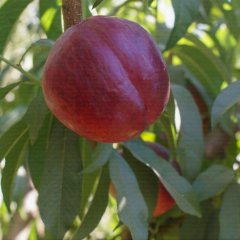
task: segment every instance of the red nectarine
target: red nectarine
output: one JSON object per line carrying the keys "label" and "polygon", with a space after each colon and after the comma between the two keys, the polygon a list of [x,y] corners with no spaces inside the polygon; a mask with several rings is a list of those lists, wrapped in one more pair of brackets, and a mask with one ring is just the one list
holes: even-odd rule
{"label": "red nectarine", "polygon": [[117,142],[127,140],[137,135],[145,129],[149,124],[153,123],[163,110],[169,98],[169,80],[166,68],[157,46],[149,34],[139,25],[131,21],[114,17],[93,16],[66,30],[53,46],[45,65],[42,83],[45,99],[48,106],[53,113],[64,125],[80,135],[95,141],[106,142]]}

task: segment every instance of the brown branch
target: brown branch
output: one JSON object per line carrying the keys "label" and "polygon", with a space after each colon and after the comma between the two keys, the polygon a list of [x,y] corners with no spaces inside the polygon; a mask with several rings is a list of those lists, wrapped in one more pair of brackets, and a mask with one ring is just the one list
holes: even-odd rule
{"label": "brown branch", "polygon": [[81,0],[62,0],[62,8],[64,24],[64,31],[65,31],[70,27],[78,23],[82,20],[82,11]]}
{"label": "brown branch", "polygon": [[15,239],[22,230],[27,227],[28,224],[33,220],[33,216],[30,214],[28,214],[26,219],[24,220],[20,215],[18,211],[16,211],[13,216],[9,225],[8,235],[4,236],[3,240],[11,240]]}

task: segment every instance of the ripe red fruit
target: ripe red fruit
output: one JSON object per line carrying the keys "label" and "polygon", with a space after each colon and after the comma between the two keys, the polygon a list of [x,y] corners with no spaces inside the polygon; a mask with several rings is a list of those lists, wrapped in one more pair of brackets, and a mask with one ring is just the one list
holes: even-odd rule
{"label": "ripe red fruit", "polygon": [[117,142],[127,140],[137,135],[145,129],[149,124],[153,123],[163,110],[169,98],[169,81],[167,71],[157,46],[149,35],[142,27],[135,23],[130,21],[113,17],[95,16],[87,19],[78,24],[71,27],[58,39],[52,49],[45,65],[42,84],[46,102],[52,112],[64,125],[80,135],[84,136],[92,140],[104,142]]}
{"label": "ripe red fruit", "polygon": [[171,196],[167,191],[164,186],[160,183],[156,206],[152,215],[153,217],[157,217],[165,213],[171,209],[175,204],[175,202],[173,198]]}

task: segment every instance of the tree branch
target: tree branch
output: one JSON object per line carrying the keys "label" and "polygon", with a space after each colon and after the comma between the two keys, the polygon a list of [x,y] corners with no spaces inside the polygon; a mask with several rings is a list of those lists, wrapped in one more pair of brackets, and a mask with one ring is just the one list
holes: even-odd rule
{"label": "tree branch", "polygon": [[82,20],[82,11],[81,0],[62,0],[62,8],[64,24],[64,31],[65,31],[70,27],[78,23]]}

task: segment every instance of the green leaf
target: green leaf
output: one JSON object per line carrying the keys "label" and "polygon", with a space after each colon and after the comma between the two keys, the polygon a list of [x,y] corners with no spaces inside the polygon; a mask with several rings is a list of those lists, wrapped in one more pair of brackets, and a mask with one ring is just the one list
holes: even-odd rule
{"label": "green leaf", "polygon": [[80,1],[82,2],[82,9],[83,19],[85,19],[91,16],[92,16],[92,14],[89,8],[89,0],[84,0]]}
{"label": "green leaf", "polygon": [[0,161],[6,156],[7,156],[12,149],[18,144],[21,138],[28,130],[28,128],[26,124],[23,120],[21,120],[15,124],[3,134],[0,138]]}
{"label": "green leaf", "polygon": [[187,31],[188,27],[190,26],[192,22],[194,22],[197,16],[198,16],[198,12],[200,4],[200,0],[190,0],[192,1],[186,0],[180,0],[182,1],[176,0],[172,0],[172,4],[174,9],[175,15],[175,20],[174,27],[171,33],[167,43],[166,45],[166,49],[168,49],[172,47],[177,43],[180,38],[184,36]]}
{"label": "green leaf", "polygon": [[147,166],[141,162],[138,161],[128,150],[124,148],[123,156],[133,171],[137,179],[139,186],[149,210],[149,215],[154,212],[154,211],[156,207],[157,198],[160,186],[160,182],[158,177],[156,175],[152,170],[152,169]]}
{"label": "green leaf", "polygon": [[40,39],[30,45],[26,50],[22,56],[19,62],[19,64],[20,64],[26,55],[30,52],[32,52],[36,54],[37,53],[39,58],[39,53],[46,52],[48,53],[54,44],[54,41],[53,41],[49,39]]}
{"label": "green leaf", "polygon": [[202,122],[200,114],[192,96],[187,90],[179,85],[172,85],[171,89],[175,99],[176,99],[177,103],[180,113],[181,120],[181,124],[178,143],[177,149],[179,154],[180,161],[182,172],[183,170],[183,175],[190,179],[192,179],[196,177],[201,169],[202,159],[204,152],[204,142],[203,137]]}
{"label": "green leaf", "polygon": [[[86,174],[82,174],[82,188],[81,199],[80,214],[80,218],[82,218],[83,217],[88,206],[88,203],[90,195],[94,192],[95,188],[96,182],[101,172],[100,173],[100,168],[95,171]],[[95,160],[92,156],[94,151],[96,147],[96,142],[91,141],[84,138],[81,138],[80,142],[81,154],[82,162],[83,166],[83,170],[81,173],[91,165],[94,164],[94,160]]]}
{"label": "green leaf", "polygon": [[7,87],[0,88],[0,100],[1,100],[12,90],[17,86],[21,84],[22,82],[23,81],[18,81],[20,82],[13,83],[6,86]]}
{"label": "green leaf", "polygon": [[234,178],[234,174],[233,171],[221,165],[212,165],[206,170],[200,174],[194,182],[193,185],[194,190],[195,190],[198,195],[200,200],[202,201],[215,196],[217,194],[221,192],[232,182]]}
{"label": "green leaf", "polygon": [[29,128],[29,132],[31,141],[33,143],[36,139],[38,135],[44,120],[45,119],[48,112],[48,108],[45,102],[42,91],[39,91],[37,95],[33,100],[28,108],[28,109],[24,117],[25,120]]}
{"label": "green leaf", "polygon": [[222,72],[214,60],[214,58],[210,58],[208,54],[206,54],[206,51],[202,51],[202,50],[194,46],[184,45],[177,45],[172,51],[180,58],[183,63],[196,78],[201,82],[202,86],[204,86],[209,95],[213,97],[217,95],[221,87],[222,83],[226,80],[223,76]]}
{"label": "green leaf", "polygon": [[148,7],[149,6],[152,4],[153,0],[147,0]]}
{"label": "green leaf", "polygon": [[88,236],[97,226],[101,219],[107,207],[108,203],[108,194],[110,181],[109,176],[109,171],[107,166],[105,166],[102,170],[99,182],[97,188],[90,206],[76,234],[73,239],[78,240]]}
{"label": "green leaf", "polygon": [[233,105],[239,102],[240,102],[240,80],[237,81],[232,83],[226,88],[219,93],[213,104],[211,114],[211,121],[212,127],[216,126],[216,125],[220,120],[223,114],[227,112]]}
{"label": "green leaf", "polygon": [[240,189],[239,184],[235,183],[228,188],[228,189],[224,195],[220,213],[220,220],[219,218],[220,224],[220,233],[219,240],[233,239],[237,239],[240,234],[240,200],[239,202],[240,196]]}
{"label": "green leaf", "polygon": [[146,240],[148,235],[148,210],[145,202],[140,190],[136,179],[133,172],[125,160],[118,154],[115,151],[110,159],[109,163],[109,167],[111,180],[116,190],[116,196],[118,207],[118,214],[121,220],[129,229],[131,233],[133,240]]}
{"label": "green leaf", "polygon": [[103,3],[103,0],[95,0],[93,5],[92,9],[96,8],[102,1]]}
{"label": "green leaf", "polygon": [[90,164],[86,167],[83,168],[82,174],[90,173],[94,172],[104,165],[109,159],[113,151],[112,144],[101,143],[97,143],[97,145],[92,154],[91,155],[91,159],[88,161],[92,164]]}
{"label": "green leaf", "polygon": [[30,172],[32,180],[36,189],[39,191],[41,180],[43,175],[46,158],[47,151],[53,123],[53,116],[50,114],[48,114],[41,127],[39,133],[38,137],[36,140],[33,144],[29,146],[29,150],[28,165]]}
{"label": "green leaf", "polygon": [[39,2],[40,20],[41,25],[46,34],[49,39],[55,40],[62,34],[61,19],[61,6],[58,2],[57,0],[49,1],[44,0],[40,0]]}
{"label": "green leaf", "polygon": [[237,42],[239,39],[240,26],[239,23],[239,12],[240,8],[239,5],[234,4],[234,2],[232,1],[227,1],[227,2],[223,0],[216,0],[217,3],[224,15],[225,21],[229,30],[236,40]]}
{"label": "green leaf", "polygon": [[45,161],[44,170],[39,191],[39,208],[42,219],[45,224],[47,231],[51,234],[54,239],[62,239],[64,234],[71,226],[79,210],[81,196],[81,178],[79,174],[81,170],[81,163],[78,150],[78,136],[64,127],[60,122],[56,122],[53,127],[50,140],[49,139],[48,148]]}
{"label": "green leaf", "polygon": [[23,160],[25,155],[27,143],[28,143],[28,136],[27,132],[23,132],[25,133],[18,139],[18,141],[7,155],[6,158],[5,167],[3,168],[2,175],[2,179],[1,183],[4,200],[9,211],[10,211],[10,205],[13,192],[14,188],[15,179],[16,177],[17,171]]}
{"label": "green leaf", "polygon": [[214,66],[216,72],[218,72],[219,76],[221,76],[222,81],[224,81],[229,82],[231,79],[231,75],[228,70],[226,64],[224,64],[220,58],[214,54],[213,50],[204,44],[204,42],[199,39],[200,38],[193,34],[188,33],[185,37],[188,41],[192,42],[197,48],[200,51],[209,59]]}
{"label": "green leaf", "polygon": [[10,36],[12,29],[13,31],[14,26],[21,14],[28,5],[28,4],[32,2],[32,0],[20,0],[22,1],[16,0],[8,0],[0,9],[0,24],[1,28],[0,35],[0,55],[2,54],[7,44],[9,36]]}
{"label": "green leaf", "polygon": [[123,143],[129,150],[137,159],[150,167],[157,172],[159,176],[158,176],[161,182],[170,194],[175,200],[177,204],[184,212],[200,217],[201,215],[198,201],[196,195],[188,181],[177,173],[173,166],[165,160],[161,158],[152,150],[141,141],[139,140],[134,140]]}
{"label": "green leaf", "polygon": [[[214,210],[210,202],[205,202],[205,203],[201,205],[202,213],[202,218],[197,218],[193,216],[187,216],[184,221],[180,229],[180,239],[185,240],[209,240],[218,239],[216,235],[218,234],[219,227],[218,224],[218,216],[216,210]],[[215,237],[210,237],[214,235],[215,233]]]}

